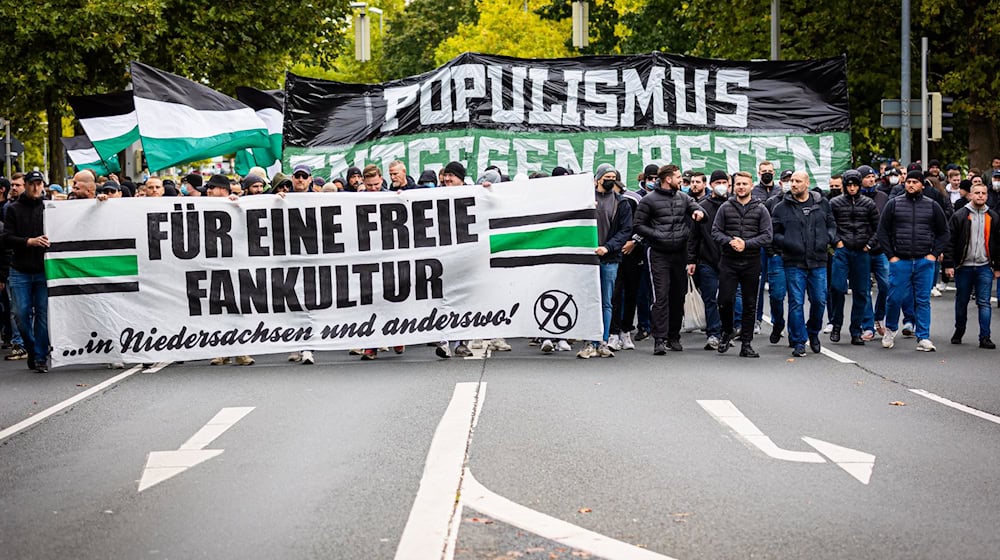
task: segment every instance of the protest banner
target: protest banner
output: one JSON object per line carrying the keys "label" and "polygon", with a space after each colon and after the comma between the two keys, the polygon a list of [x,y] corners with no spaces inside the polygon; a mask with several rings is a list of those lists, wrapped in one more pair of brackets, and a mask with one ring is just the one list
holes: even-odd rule
{"label": "protest banner", "polygon": [[500,184],[368,193],[292,193],[284,198],[263,194],[231,200],[215,198],[150,198],[46,202],[45,229],[52,244],[46,256],[53,366],[81,363],[176,361],[249,354],[394,346],[443,340],[500,337],[553,337],[599,340],[602,329],[593,178],[588,174]]}
{"label": "protest banner", "polygon": [[451,160],[461,161],[475,178],[492,164],[510,175],[563,167],[590,173],[601,163],[610,163],[630,180],[648,164],[675,164],[688,171],[755,170],[758,162],[770,159],[777,170],[795,169],[807,171],[815,184],[825,188],[831,176],[851,166],[850,120],[845,59],[745,62],[703,59],[658,53],[627,56],[591,56],[563,59],[523,59],[467,53],[430,72],[382,84],[346,84],[286,74],[283,159],[286,170],[304,162],[320,176],[342,176],[348,167],[373,163],[386,170],[390,162],[399,158],[414,175],[425,169],[438,170]]}

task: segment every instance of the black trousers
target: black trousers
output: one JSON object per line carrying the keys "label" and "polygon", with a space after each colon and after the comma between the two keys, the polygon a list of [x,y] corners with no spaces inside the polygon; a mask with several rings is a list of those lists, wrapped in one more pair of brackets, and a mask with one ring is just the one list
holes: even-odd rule
{"label": "black trousers", "polygon": [[752,258],[735,258],[724,256],[720,259],[719,274],[719,287],[718,304],[723,333],[732,333],[734,325],[734,312],[737,287],[742,291],[741,341],[752,342],[754,328],[756,304],[760,279],[761,263],[758,253],[754,252]]}
{"label": "black trousers", "polygon": [[635,329],[634,321],[636,312],[638,294],[642,271],[642,265],[644,258],[643,252],[638,248],[627,255],[623,255],[618,270],[612,298],[612,317],[610,325],[610,334],[617,334],[630,332]]}
{"label": "black trousers", "polygon": [[654,339],[679,339],[683,322],[684,302],[687,291],[686,251],[671,253],[649,249],[647,254],[653,297],[651,312],[652,332]]}

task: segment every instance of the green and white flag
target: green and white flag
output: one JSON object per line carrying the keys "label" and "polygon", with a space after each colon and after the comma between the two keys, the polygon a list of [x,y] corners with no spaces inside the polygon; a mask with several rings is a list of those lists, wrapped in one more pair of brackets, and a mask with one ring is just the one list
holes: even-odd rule
{"label": "green and white flag", "polygon": [[69,102],[81,126],[102,160],[111,162],[118,153],[130,146],[139,138],[139,132],[132,92],[127,91],[116,93],[70,97]]}
{"label": "green and white flag", "polygon": [[90,169],[99,175],[103,175],[120,171],[120,167],[117,160],[117,157],[113,157],[108,160],[102,160],[98,152],[86,135],[81,135],[77,136],[60,138],[68,156],[78,170]]}
{"label": "green and white flag", "polygon": [[253,110],[237,100],[195,82],[134,61],[131,66],[134,99],[140,134],[149,170],[156,171],[184,163],[233,153],[244,148],[268,148],[270,144],[267,126]]}

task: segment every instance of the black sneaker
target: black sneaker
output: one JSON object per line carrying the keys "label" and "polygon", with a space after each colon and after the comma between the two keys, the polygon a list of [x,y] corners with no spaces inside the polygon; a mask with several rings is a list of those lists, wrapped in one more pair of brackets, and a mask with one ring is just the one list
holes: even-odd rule
{"label": "black sneaker", "polygon": [[5,360],[16,360],[25,359],[28,357],[28,353],[24,347],[20,345],[15,344],[12,348],[11,352],[5,356]]}
{"label": "black sneaker", "polygon": [[651,335],[650,331],[642,328],[639,328],[636,333],[636,334],[633,338],[633,342],[638,342],[646,339]]}
{"label": "black sneaker", "polygon": [[951,344],[959,345],[962,344],[962,338],[964,335],[964,331],[956,330],[951,338]]}
{"label": "black sneaker", "polygon": [[654,339],[654,347],[653,354],[658,356],[666,354],[667,348],[667,342],[663,339]]}
{"label": "black sneaker", "polygon": [[979,347],[983,349],[996,349],[996,345],[991,341],[989,337],[980,339]]}
{"label": "black sneaker", "polygon": [[751,358],[759,358],[760,356],[752,347],[750,342],[743,342],[741,348],[739,355],[740,357]]}
{"label": "black sneaker", "polygon": [[796,345],[793,350],[792,355],[794,357],[802,357],[806,356],[806,351],[804,345]]}
{"label": "black sneaker", "polygon": [[821,349],[821,343],[818,334],[816,335],[809,335],[809,346],[813,353],[820,353]]}
{"label": "black sneaker", "polygon": [[669,350],[677,352],[683,351],[683,347],[679,338],[677,339],[667,339],[666,346]]}
{"label": "black sneaker", "polygon": [[38,373],[46,373],[48,372],[48,368],[46,364],[42,363],[43,364],[36,364],[34,371]]}
{"label": "black sneaker", "polygon": [[841,339],[841,333],[840,328],[835,326],[831,331],[829,337],[831,342],[835,343],[839,343]]}
{"label": "black sneaker", "polygon": [[863,346],[865,345],[865,341],[861,338],[861,336],[852,335],[851,338],[851,344],[857,346]]}
{"label": "black sneaker", "polygon": [[783,325],[773,325],[769,338],[769,342],[772,344],[777,344],[780,340],[782,336]]}
{"label": "black sneaker", "polygon": [[717,349],[718,353],[726,353],[732,344],[733,334],[729,332],[723,332],[722,336]]}

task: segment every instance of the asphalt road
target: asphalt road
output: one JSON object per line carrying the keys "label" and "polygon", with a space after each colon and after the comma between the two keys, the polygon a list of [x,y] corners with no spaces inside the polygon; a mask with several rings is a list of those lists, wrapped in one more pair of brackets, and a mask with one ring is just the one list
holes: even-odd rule
{"label": "asphalt road", "polygon": [[[205,362],[167,365],[154,373],[137,372],[13,435],[0,434],[0,553],[3,559],[96,558],[460,558],[675,558],[683,560],[733,558],[996,558],[1000,549],[997,465],[1000,461],[1000,353],[975,348],[973,324],[963,346],[950,345],[953,292],[933,301],[935,353],[914,352],[915,339],[901,339],[894,350],[826,343],[841,359],[813,354],[792,360],[787,346],[758,339],[759,361],[703,351],[701,335],[684,335],[686,351],[654,358],[649,340],[613,359],[579,360],[567,353],[544,355],[523,340],[512,341],[515,351],[478,359],[439,361],[427,346],[365,363],[342,352],[318,352],[315,367],[288,363],[283,355],[257,356],[257,365],[211,367]],[[20,362],[0,363],[0,429],[7,428],[123,372],[75,366],[34,375]],[[179,450],[223,409],[253,407],[198,448],[225,451],[139,492],[151,452]],[[707,401],[727,401],[744,419],[719,419]],[[473,429],[456,387],[468,388],[478,415]],[[401,552],[405,533],[431,545],[422,553]],[[912,391],[919,389],[971,408],[963,411]],[[452,535],[450,542],[430,537],[436,522]],[[774,458],[764,451],[763,435],[777,453],[799,461]],[[804,437],[862,453],[810,445]],[[441,518],[430,503],[444,504],[453,517]],[[444,453],[448,440],[459,455]],[[431,479],[444,474],[443,487]]]}

